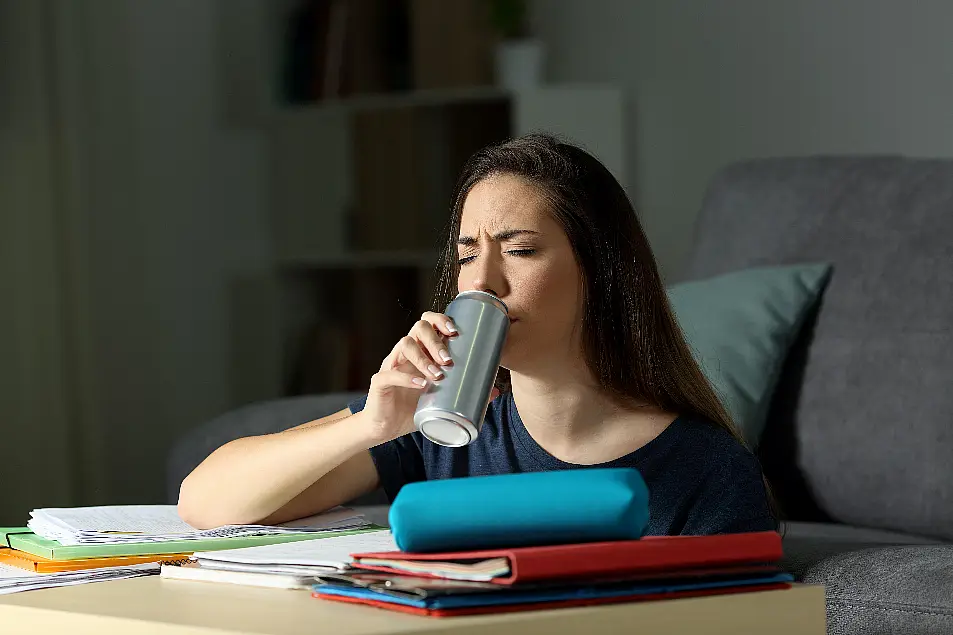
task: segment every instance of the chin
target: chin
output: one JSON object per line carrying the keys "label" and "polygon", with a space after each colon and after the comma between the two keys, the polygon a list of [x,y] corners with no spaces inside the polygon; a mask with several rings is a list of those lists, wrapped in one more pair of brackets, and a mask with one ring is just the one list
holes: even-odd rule
{"label": "chin", "polygon": [[509,339],[504,345],[500,360],[500,366],[508,370],[512,370],[513,353],[511,347]]}
{"label": "chin", "polygon": [[534,333],[532,326],[528,328],[520,321],[515,321],[515,328],[512,324],[502,350],[500,365],[513,372],[524,373],[548,363],[547,358],[550,352],[545,337],[540,338],[538,333]]}
{"label": "chin", "polygon": [[500,366],[514,372],[520,372],[520,368],[525,367],[527,359],[524,351],[515,343],[508,339],[502,350]]}

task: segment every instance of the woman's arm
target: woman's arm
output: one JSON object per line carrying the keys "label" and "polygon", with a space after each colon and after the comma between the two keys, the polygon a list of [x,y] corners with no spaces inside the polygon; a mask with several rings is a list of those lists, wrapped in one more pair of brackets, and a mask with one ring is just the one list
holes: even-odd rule
{"label": "woman's arm", "polygon": [[414,431],[413,416],[422,390],[443,376],[438,366],[450,364],[443,339],[456,333],[446,315],[427,312],[394,347],[370,382],[367,401],[361,412],[351,415],[349,409],[280,433],[238,439],[218,448],[182,482],[177,509],[181,518],[196,528],[209,528],[227,524],[278,523],[318,513],[371,491],[379,485],[379,477],[368,449]]}
{"label": "woman's arm", "polygon": [[373,426],[367,424],[360,413],[353,415],[346,409],[327,417],[278,433],[237,439],[217,449],[184,480],[180,488],[178,511],[183,520],[198,528],[209,528],[227,524],[278,523],[318,513],[374,490],[378,485],[378,474],[367,449],[377,444]]}

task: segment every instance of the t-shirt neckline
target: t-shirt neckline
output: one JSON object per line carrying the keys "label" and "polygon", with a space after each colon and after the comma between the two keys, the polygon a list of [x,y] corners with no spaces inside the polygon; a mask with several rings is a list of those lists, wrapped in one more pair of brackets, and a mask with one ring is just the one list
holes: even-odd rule
{"label": "t-shirt neckline", "polygon": [[505,397],[505,406],[507,410],[507,419],[517,441],[522,447],[529,458],[541,468],[547,470],[560,470],[567,469],[629,467],[642,461],[649,455],[670,446],[675,436],[675,429],[682,424],[682,417],[678,416],[661,432],[646,444],[630,453],[603,463],[593,464],[577,464],[564,461],[554,456],[540,446],[528,431],[520,418],[512,391],[508,391]]}

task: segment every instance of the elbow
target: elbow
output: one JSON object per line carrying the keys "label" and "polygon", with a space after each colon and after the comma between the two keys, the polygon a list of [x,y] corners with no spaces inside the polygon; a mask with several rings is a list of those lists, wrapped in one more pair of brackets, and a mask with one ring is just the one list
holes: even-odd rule
{"label": "elbow", "polygon": [[198,508],[195,504],[191,495],[191,489],[188,485],[189,481],[188,476],[180,485],[177,506],[177,513],[181,520],[198,529],[204,529],[200,526],[201,516]]}
{"label": "elbow", "polygon": [[236,505],[229,505],[220,495],[207,492],[195,482],[195,479],[191,473],[181,484],[177,504],[177,512],[181,520],[199,530],[213,529],[227,525],[252,524],[258,522],[253,516],[240,512]]}
{"label": "elbow", "polygon": [[214,520],[214,513],[207,501],[203,501],[201,496],[195,490],[194,484],[190,483],[191,474],[181,483],[177,504],[177,513],[182,520],[194,528],[201,530],[211,529],[221,525]]}

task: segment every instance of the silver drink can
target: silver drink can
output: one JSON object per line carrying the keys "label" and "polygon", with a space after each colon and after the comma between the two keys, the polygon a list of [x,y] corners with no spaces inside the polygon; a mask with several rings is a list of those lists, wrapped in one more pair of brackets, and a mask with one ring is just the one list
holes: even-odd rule
{"label": "silver drink can", "polygon": [[502,351],[510,323],[506,305],[494,295],[479,291],[466,291],[459,294],[448,306],[445,312],[452,320],[459,334],[448,339],[448,348],[454,364],[442,368],[445,376],[438,382],[431,382],[427,390],[419,399],[414,418],[416,429],[425,437],[434,443],[450,447],[461,447],[473,442],[477,437],[485,416],[489,398],[497,375]]}

